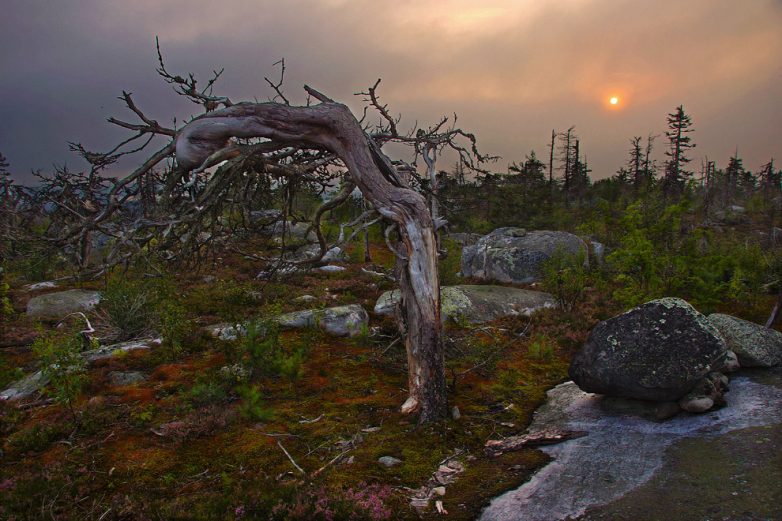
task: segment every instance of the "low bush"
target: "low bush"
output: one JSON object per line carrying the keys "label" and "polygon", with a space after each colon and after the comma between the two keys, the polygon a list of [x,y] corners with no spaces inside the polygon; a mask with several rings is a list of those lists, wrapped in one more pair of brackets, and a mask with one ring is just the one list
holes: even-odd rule
{"label": "low bush", "polygon": [[50,332],[40,334],[33,344],[32,351],[40,363],[43,374],[49,381],[46,392],[58,403],[68,408],[73,416],[74,421],[78,421],[73,405],[80,393],[86,381],[86,361],[82,355],[83,339],[78,333],[64,336]]}
{"label": "low bush", "polygon": [[586,265],[586,256],[583,251],[576,254],[570,254],[558,249],[543,265],[542,269],[544,289],[554,295],[560,307],[566,311],[572,311],[583,299],[589,277],[589,271]]}

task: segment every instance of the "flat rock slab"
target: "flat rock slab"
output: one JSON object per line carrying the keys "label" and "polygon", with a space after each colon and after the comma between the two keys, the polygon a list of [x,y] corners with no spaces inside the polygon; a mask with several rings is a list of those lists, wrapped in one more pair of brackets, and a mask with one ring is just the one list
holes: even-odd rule
{"label": "flat rock slab", "polygon": [[741,367],[771,367],[782,364],[782,333],[748,321],[724,314],[710,314],[708,319],[718,330],[725,340],[729,349],[735,353]]}
{"label": "flat rock slab", "polygon": [[[487,322],[503,317],[521,315],[528,316],[539,309],[555,308],[557,304],[553,296],[547,293],[510,287],[487,285],[458,285],[441,287],[441,318],[444,323],[449,319],[459,322],[464,321],[475,324]],[[375,306],[374,311],[378,315],[391,316],[400,298],[399,289],[382,293]]]}
{"label": "flat rock slab", "polygon": [[[369,317],[366,311],[361,305],[354,304],[323,309],[313,309],[293,312],[280,315],[270,318],[284,329],[299,329],[314,328],[319,329],[331,335],[341,337],[347,336],[352,337],[362,334],[368,327]],[[207,329],[211,335],[223,340],[235,340],[246,334],[247,324],[236,324],[222,323],[210,326]]]}
{"label": "flat rock slab", "polygon": [[89,311],[95,308],[101,299],[101,295],[98,291],[78,289],[72,289],[72,290],[50,293],[33,297],[28,301],[27,308],[27,315],[34,318],[53,320],[59,320],[72,313]]}
{"label": "flat rock slab", "polygon": [[[688,443],[696,461],[707,467],[718,454],[706,448],[729,433],[735,433],[745,429],[766,427],[778,433],[782,425],[782,375],[767,373],[762,381],[754,375],[737,377],[731,383],[731,392],[726,395],[727,407],[702,415],[682,414],[663,423],[649,420],[631,408],[614,406],[614,400],[581,391],[572,381],[549,390],[547,402],[535,415],[530,432],[557,429],[585,431],[590,433],[585,437],[540,449],[554,457],[553,461],[541,469],[524,486],[495,498],[479,518],[483,521],[558,521],[577,518],[592,508],[619,500],[651,480],[665,478],[661,469],[677,455],[666,450],[678,450],[679,444]],[[668,501],[660,499],[684,491],[674,489],[657,495],[656,500],[647,502],[643,515],[626,519],[664,520],[677,519],[723,519],[723,515],[684,517],[671,516]],[[760,451],[746,451],[746,457],[757,466],[768,464],[768,457]],[[692,486],[687,490],[694,500],[711,493]],[[725,465],[736,465],[734,455],[727,451],[722,460]],[[694,471],[700,480],[709,480],[708,469]],[[759,480],[754,486],[767,488],[767,483]],[[588,519],[625,519],[609,516]],[[769,452],[779,454],[780,446]],[[756,438],[753,443],[764,441]],[[740,485],[733,481],[733,488]]]}
{"label": "flat rock slab", "polygon": [[111,385],[116,386],[126,386],[145,381],[147,378],[145,374],[137,371],[113,371],[108,373],[108,378]]}
{"label": "flat rock slab", "polygon": [[[102,347],[97,349],[83,352],[82,355],[88,363],[92,363],[96,361],[132,351],[149,349],[161,343],[162,339],[142,339],[133,341],[125,342]],[[43,372],[39,370],[13,383],[6,389],[0,393],[0,401],[10,401],[22,399],[30,396],[37,392],[49,383]]]}

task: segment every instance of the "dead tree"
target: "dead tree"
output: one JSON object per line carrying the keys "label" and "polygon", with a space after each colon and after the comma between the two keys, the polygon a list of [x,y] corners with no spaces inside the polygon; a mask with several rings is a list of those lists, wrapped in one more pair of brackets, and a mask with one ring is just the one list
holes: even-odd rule
{"label": "dead tree", "polygon": [[[429,197],[430,210],[432,218],[439,228],[446,223],[441,219],[438,196],[439,188],[437,165],[438,157],[444,149],[450,149],[459,155],[460,162],[474,172],[485,174],[489,172],[479,167],[483,163],[496,161],[496,156],[482,155],[478,150],[475,136],[456,127],[457,117],[454,113],[453,118],[443,117],[435,124],[427,128],[414,128],[405,134],[399,130],[400,118],[393,118],[389,112],[387,105],[381,104],[377,89],[381,80],[379,78],[375,84],[366,91],[357,94],[364,96],[364,100],[380,114],[381,120],[379,125],[372,129],[367,129],[372,138],[380,144],[387,142],[396,142],[412,147],[414,151],[412,165],[416,166],[419,155],[423,160],[426,167],[425,182],[421,183],[421,179],[417,179],[420,185],[427,187],[426,191]],[[409,171],[415,178],[417,175],[415,169]],[[467,142],[460,144],[460,139]]]}
{"label": "dead tree", "polygon": [[[154,218],[142,217],[120,235],[137,251],[155,235],[161,238],[156,247],[167,252],[170,244],[182,244],[203,234],[203,222],[211,223],[213,232],[225,205],[248,201],[246,192],[276,185],[309,182],[330,186],[341,171],[346,173],[341,192],[317,209],[313,222],[322,258],[329,248],[319,226],[322,213],[346,201],[356,186],[372,208],[353,222],[376,223],[366,215],[376,211],[386,223],[386,240],[398,258],[402,329],[406,332],[409,396],[401,408],[404,413],[419,412],[419,424],[443,418],[448,414],[441,329],[436,231],[441,222],[433,219],[426,198],[412,187],[404,168],[397,168],[381,150],[382,144],[393,141],[411,145],[430,162],[438,149],[449,145],[470,165],[473,158],[486,159],[477,152],[474,136],[452,126],[445,130],[446,118],[427,130],[401,134],[384,106],[379,103],[376,93],[377,83],[366,94],[385,122],[377,127],[363,126],[346,106],[305,85],[308,98],[306,106],[292,106],[281,88],[285,69],[282,61],[280,81],[267,81],[276,94],[266,102],[235,103],[212,92],[220,71],[202,88],[192,74],[185,77],[169,73],[159,52],[159,74],[180,94],[206,110],[179,129],[167,128],[143,114],[128,92],[120,97],[139,121],[131,122],[110,118],[109,122],[134,132],[134,136],[104,155],[88,152],[79,143],[72,146],[95,167],[108,164],[135,140],[146,139],[142,149],[154,138],[164,138],[167,142],[129,175],[113,183],[96,213],[79,216],[80,225],[65,232],[71,238],[105,227],[125,201],[137,195],[147,183],[139,183],[162,164],[170,164],[157,198],[165,203]],[[467,146],[459,145],[458,138],[467,138]]]}

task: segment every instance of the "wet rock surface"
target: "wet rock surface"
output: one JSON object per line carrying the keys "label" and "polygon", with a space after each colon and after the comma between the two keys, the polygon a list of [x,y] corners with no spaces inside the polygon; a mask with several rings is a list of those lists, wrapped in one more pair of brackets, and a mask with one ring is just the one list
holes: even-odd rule
{"label": "wet rock surface", "polygon": [[653,420],[655,403],[605,397],[583,392],[571,381],[549,390],[547,403],[536,413],[530,432],[553,428],[589,431],[588,436],[541,449],[554,458],[521,487],[495,498],[482,514],[482,521],[555,521],[578,518],[584,520],[625,520],[780,519],[782,488],[780,484],[782,444],[782,371],[744,372],[732,381],[726,407],[701,415],[683,413],[663,422]]}
{"label": "wet rock surface", "polygon": [[687,394],[712,370],[723,366],[727,353],[725,342],[711,323],[683,299],[665,298],[646,303],[620,315],[599,323],[590,333],[586,343],[573,359],[570,369],[570,376],[583,390],[607,395],[656,401],[675,401]]}
{"label": "wet rock surface", "polygon": [[586,260],[588,253],[587,245],[581,238],[567,232],[539,230],[529,232],[521,228],[500,228],[481,238],[475,244],[463,247],[461,263],[462,276],[508,283],[530,283],[541,280],[541,265],[559,250],[567,254],[583,254]]}

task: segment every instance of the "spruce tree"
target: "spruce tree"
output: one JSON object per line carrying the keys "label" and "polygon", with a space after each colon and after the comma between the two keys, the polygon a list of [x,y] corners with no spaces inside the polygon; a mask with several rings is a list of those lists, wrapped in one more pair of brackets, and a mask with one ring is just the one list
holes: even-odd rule
{"label": "spruce tree", "polygon": [[663,193],[669,197],[678,198],[682,193],[687,182],[691,179],[693,172],[686,169],[687,164],[692,160],[686,155],[688,150],[696,146],[689,135],[693,130],[691,116],[685,113],[682,104],[672,113],[667,117],[668,129],[666,133],[669,143],[669,149],[665,153],[668,158],[665,165],[665,172],[663,180]]}

